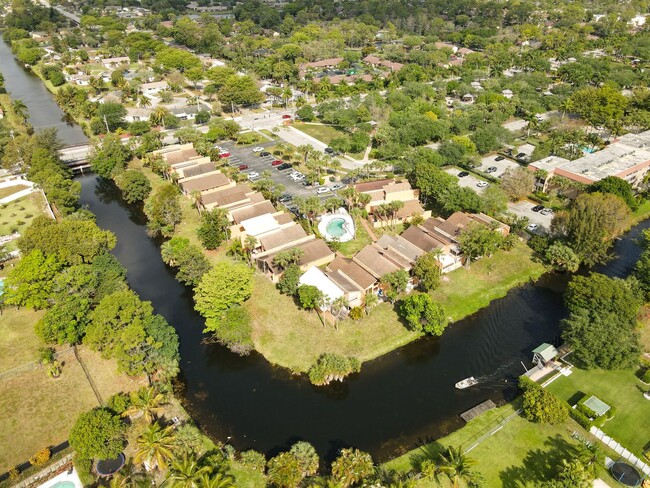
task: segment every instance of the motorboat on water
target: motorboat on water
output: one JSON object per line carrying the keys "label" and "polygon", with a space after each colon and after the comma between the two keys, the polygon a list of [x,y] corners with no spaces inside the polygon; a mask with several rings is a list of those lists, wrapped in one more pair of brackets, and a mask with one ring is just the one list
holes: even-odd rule
{"label": "motorboat on water", "polygon": [[456,383],[455,386],[458,389],[465,389],[475,385],[478,384],[478,380],[476,380],[473,376],[462,380]]}

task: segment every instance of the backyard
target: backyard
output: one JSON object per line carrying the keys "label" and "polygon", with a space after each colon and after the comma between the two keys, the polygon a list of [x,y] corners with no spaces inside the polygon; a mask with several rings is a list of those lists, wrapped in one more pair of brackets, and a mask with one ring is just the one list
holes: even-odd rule
{"label": "backyard", "polygon": [[[7,235],[16,232],[21,232],[28,227],[34,217],[43,214],[45,209],[45,202],[42,193],[37,191],[21,198],[0,206],[2,217],[0,220],[0,235]],[[9,187],[10,190],[15,187]]]}
{"label": "backyard", "polygon": [[582,394],[595,395],[601,400],[616,409],[614,417],[607,421],[601,429],[639,457],[650,442],[650,401],[644,399],[642,393],[649,388],[642,384],[635,375],[634,371],[585,370],[574,368],[572,373],[569,377],[561,376],[546,388],[562,399],[568,401],[573,405],[579,400]]}
{"label": "backyard", "polygon": [[[557,468],[575,449],[577,441],[571,438],[571,433],[583,430],[571,420],[561,425],[540,424],[532,423],[517,415],[492,436],[488,437],[466,455],[478,462],[474,469],[483,475],[486,480],[485,486],[513,488],[524,486],[535,486],[551,478]],[[419,457],[426,453],[435,453],[443,451],[447,446],[468,448],[482,435],[493,430],[498,424],[499,420],[507,418],[514,413],[516,405],[509,404],[488,412],[473,420],[463,428],[423,448],[416,449],[385,464],[384,468],[405,471],[413,468]],[[611,486],[616,486],[615,482],[609,475],[604,467],[599,467],[597,475]],[[434,482],[420,481],[417,486],[421,488],[441,486]],[[587,433],[582,431],[583,437],[590,437]],[[451,486],[451,484],[442,482],[442,486]]]}
{"label": "backyard", "polygon": [[[80,413],[98,405],[98,401],[80,365],[69,347],[60,347],[58,360],[62,365],[62,375],[56,379],[49,378],[45,370],[37,364],[38,350],[42,345],[34,332],[34,324],[43,313],[24,309],[6,308],[0,317],[0,409],[3,413],[3,428],[0,433],[0,472],[4,472],[17,464],[23,463],[36,452],[46,447],[60,444],[67,439],[68,433],[76,418]],[[143,378],[132,379],[117,372],[116,362],[102,359],[99,354],[81,347],[79,353],[94,380],[101,398],[105,400],[116,392],[137,389],[145,383]]]}

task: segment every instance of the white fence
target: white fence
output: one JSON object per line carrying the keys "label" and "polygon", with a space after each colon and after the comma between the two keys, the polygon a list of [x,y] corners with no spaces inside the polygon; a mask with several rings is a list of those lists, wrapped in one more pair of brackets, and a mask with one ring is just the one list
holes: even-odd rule
{"label": "white fence", "polygon": [[610,437],[606,435],[603,431],[593,425],[589,431],[598,438],[602,442],[613,450],[623,458],[625,459],[635,466],[642,470],[646,475],[650,475],[650,466],[637,457],[626,449],[619,443]]}

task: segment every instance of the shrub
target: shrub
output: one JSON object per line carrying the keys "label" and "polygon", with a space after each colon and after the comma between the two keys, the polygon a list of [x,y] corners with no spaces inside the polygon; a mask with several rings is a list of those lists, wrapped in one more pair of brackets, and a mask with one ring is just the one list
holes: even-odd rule
{"label": "shrub", "polygon": [[640,380],[647,384],[650,384],[650,368],[649,369],[648,368],[642,376]]}
{"label": "shrub", "polygon": [[584,415],[589,418],[594,419],[599,416],[596,413],[588,407],[582,403],[582,399],[581,402],[578,403],[576,407],[577,410]]}
{"label": "shrub", "polygon": [[349,318],[353,320],[361,320],[364,316],[364,311],[363,307],[359,306],[357,307],[352,307],[349,313]]}
{"label": "shrub", "polygon": [[95,480],[95,476],[93,475],[92,466],[93,465],[92,460],[78,455],[76,454],[73,460],[73,464],[81,481],[84,486],[90,486],[94,484]]}
{"label": "shrub", "polygon": [[568,409],[570,417],[574,419],[580,426],[587,430],[589,430],[592,425],[592,423],[588,417],[587,417],[577,409],[570,408]]}
{"label": "shrub", "polygon": [[241,457],[240,461],[242,465],[250,469],[263,473],[265,469],[266,464],[266,460],[265,455],[261,453],[254,450],[249,450],[241,453]]}
{"label": "shrub", "polygon": [[53,348],[49,347],[44,347],[39,349],[39,361],[43,364],[50,364],[54,362],[55,356],[55,352]]}
{"label": "shrub", "polygon": [[15,466],[8,471],[8,477],[10,481],[15,481],[19,478],[21,473],[19,467]]}
{"label": "shrub", "polygon": [[123,392],[119,392],[114,395],[108,399],[106,406],[117,414],[121,414],[129,408],[131,404],[130,396]]}
{"label": "shrub", "polygon": [[342,381],[348,375],[352,373],[359,372],[361,367],[360,362],[355,358],[342,356],[335,354],[326,353],[321,355],[315,364],[310,367],[308,374],[310,380],[312,384],[320,386],[329,384],[333,381]]}
{"label": "shrub", "polygon": [[30,464],[34,466],[41,466],[47,463],[51,457],[51,451],[48,447],[38,452],[29,459]]}

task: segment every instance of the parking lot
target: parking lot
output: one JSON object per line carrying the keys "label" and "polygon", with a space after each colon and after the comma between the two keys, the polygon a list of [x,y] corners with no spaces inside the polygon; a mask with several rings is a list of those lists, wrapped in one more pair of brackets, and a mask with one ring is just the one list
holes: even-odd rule
{"label": "parking lot", "polygon": [[[324,200],[336,195],[334,191],[318,194],[315,187],[307,186],[301,181],[297,181],[289,177],[290,174],[293,170],[289,168],[279,171],[277,166],[272,166],[272,162],[277,159],[274,155],[262,157],[259,152],[254,152],[253,147],[261,147],[265,149],[277,143],[269,141],[255,146],[243,147],[238,147],[233,143],[229,142],[221,144],[222,148],[228,151],[231,155],[228,159],[228,164],[236,169],[241,165],[245,165],[249,167],[240,173],[244,174],[258,173],[259,176],[249,178],[252,183],[261,178],[264,171],[270,172],[271,178],[276,184],[282,184],[285,188],[285,193],[289,194],[293,197],[299,196],[304,198],[316,196]],[[331,187],[336,183],[326,183],[325,187]]]}
{"label": "parking lot", "polygon": [[536,224],[540,227],[535,231],[542,232],[546,232],[550,229],[550,225],[553,217],[553,213],[544,215],[540,212],[536,212],[531,209],[539,204],[528,200],[524,200],[514,203],[508,203],[508,210],[520,217],[527,217],[532,224]]}
{"label": "parking lot", "polygon": [[496,160],[497,156],[503,158],[503,156],[495,155],[490,155],[492,156],[487,156],[481,159],[481,164],[478,169],[483,172],[487,173],[487,169],[492,167],[497,168],[496,171],[489,173],[492,177],[499,178],[508,168],[515,169],[520,165],[515,162],[506,158],[499,161]]}
{"label": "parking lot", "polygon": [[486,183],[485,181],[471,174],[471,173],[463,177],[458,177],[459,173],[463,172],[464,170],[453,167],[443,170],[447,173],[457,178],[459,186],[469,188],[480,194],[489,186],[489,182],[485,187],[478,187],[479,183]]}

